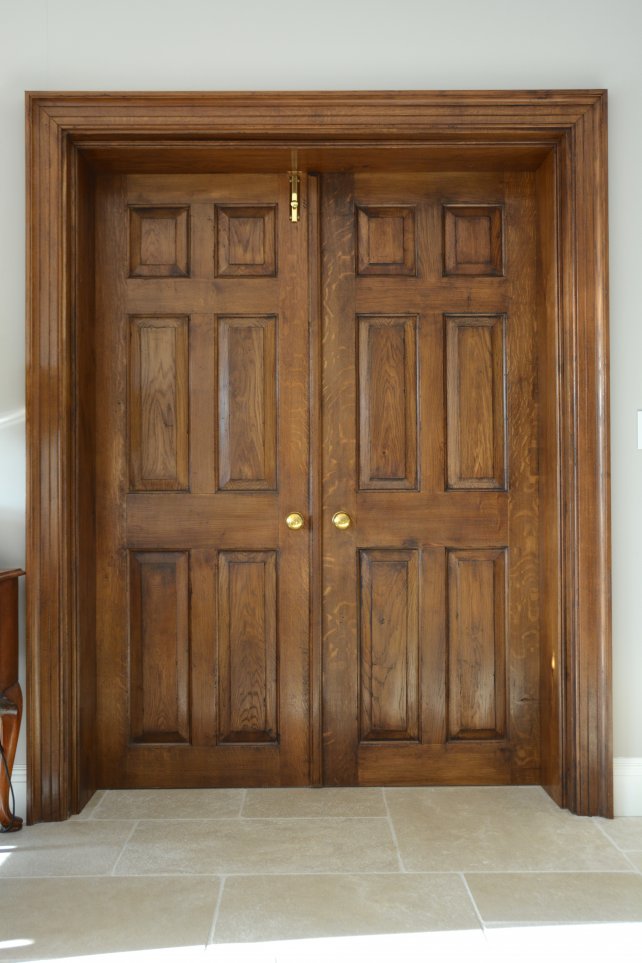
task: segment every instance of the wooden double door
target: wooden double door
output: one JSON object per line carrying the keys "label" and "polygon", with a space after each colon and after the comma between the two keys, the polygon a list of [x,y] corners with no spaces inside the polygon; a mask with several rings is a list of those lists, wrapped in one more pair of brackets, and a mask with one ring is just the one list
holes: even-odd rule
{"label": "wooden double door", "polygon": [[539,783],[539,684],[537,314],[536,211],[532,173],[351,173],[302,176],[300,222],[291,223],[288,174],[100,175],[96,207],[96,620],[98,785],[114,787]]}

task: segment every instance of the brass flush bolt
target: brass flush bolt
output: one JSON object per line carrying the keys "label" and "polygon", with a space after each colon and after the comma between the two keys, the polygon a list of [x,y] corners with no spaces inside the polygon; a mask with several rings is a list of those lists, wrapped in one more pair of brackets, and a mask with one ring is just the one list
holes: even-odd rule
{"label": "brass flush bolt", "polygon": [[299,220],[299,205],[300,183],[300,173],[294,170],[289,172],[290,194],[290,219],[292,223],[297,223]]}

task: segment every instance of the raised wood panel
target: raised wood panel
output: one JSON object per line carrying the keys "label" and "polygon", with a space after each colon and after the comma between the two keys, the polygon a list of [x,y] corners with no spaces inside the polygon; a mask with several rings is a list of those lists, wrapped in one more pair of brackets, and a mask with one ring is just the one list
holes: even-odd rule
{"label": "raised wood panel", "polygon": [[130,554],[130,720],[132,741],[146,743],[188,743],[189,737],[189,556],[187,552],[135,552]]}
{"label": "raised wood panel", "polygon": [[250,277],[273,276],[277,274],[276,251],[276,205],[263,206],[229,205],[216,207],[216,257],[217,275],[221,277]]}
{"label": "raised wood panel", "polygon": [[443,235],[444,275],[486,276],[500,276],[504,274],[503,261],[503,241],[502,208],[494,205],[445,205],[443,209]]}
{"label": "raised wood panel", "polygon": [[218,346],[219,368],[218,402],[219,406],[219,488],[223,490],[274,490],[276,486],[276,320],[274,316],[252,317],[231,316],[218,318]]}
{"label": "raised wood panel", "polygon": [[451,489],[506,489],[506,374],[505,319],[504,315],[486,316],[461,315],[445,317],[446,343],[446,373],[447,467],[447,487]]}
{"label": "raised wood panel", "polygon": [[389,206],[378,206],[374,207],[358,207],[357,212],[357,274],[362,275],[399,276],[412,276],[416,274],[416,243],[415,210],[411,207]]}
{"label": "raised wood panel", "polygon": [[272,551],[260,552],[221,552],[219,558],[219,740],[223,742],[265,743],[278,741],[277,706],[277,592],[276,553]]}
{"label": "raised wood panel", "polygon": [[129,207],[129,272],[131,277],[187,277],[189,273],[189,253],[190,247],[189,226],[189,207]]}
{"label": "raised wood panel", "polygon": [[448,554],[448,734],[450,740],[497,739],[505,736],[506,698],[505,655],[506,641],[506,549],[450,550]]}
{"label": "raised wood panel", "polygon": [[130,488],[135,491],[164,490],[187,490],[189,481],[188,389],[188,319],[184,317],[134,317],[130,319],[129,394],[129,434]]}
{"label": "raised wood panel", "polygon": [[417,740],[419,735],[419,630],[418,593],[418,553],[414,551],[372,550],[360,551],[360,582],[361,616],[360,622],[361,740]]}
{"label": "raised wood panel", "polygon": [[417,485],[418,402],[417,393],[417,317],[385,317],[361,316],[359,320],[359,372],[360,488],[369,490],[386,489],[415,489]]}

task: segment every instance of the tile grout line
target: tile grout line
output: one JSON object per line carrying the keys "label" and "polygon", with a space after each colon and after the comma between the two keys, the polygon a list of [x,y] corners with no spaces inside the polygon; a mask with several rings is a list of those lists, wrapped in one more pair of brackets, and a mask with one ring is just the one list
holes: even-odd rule
{"label": "tile grout line", "polygon": [[245,821],[249,823],[268,822],[319,821],[337,821],[341,820],[362,821],[386,821],[386,815],[352,815],[348,814],[332,815],[323,814],[312,816],[267,816],[263,815],[257,816],[230,815],[222,816],[180,816],[176,817],[163,815],[159,816],[110,816],[94,820],[98,823],[130,821],[134,819],[150,823],[159,822],[170,823],[183,823],[234,822]]}
{"label": "tile grout line", "polygon": [[87,821],[91,821],[95,818],[95,814],[100,808],[103,802],[106,797],[108,790],[103,790],[102,795],[94,808],[89,815]]}
{"label": "tile grout line", "polygon": [[462,871],[457,874],[461,880],[467,893],[480,924],[484,939],[487,940],[485,924],[471,890],[465,875]]}
{"label": "tile grout line", "polygon": [[220,887],[209,932],[208,933],[205,949],[214,943],[214,936],[219,917],[221,904],[227,876],[220,876]]}
{"label": "tile grout line", "polygon": [[635,873],[642,875],[642,869],[635,865],[629,857],[627,851],[622,849],[614,840],[612,840],[599,822],[595,821],[594,824],[602,834],[627,861]]}
{"label": "tile grout line", "polygon": [[140,820],[136,819],[129,834],[123,844],[120,852],[109,875],[112,876],[116,876],[116,869],[124,853],[127,846],[132,838],[135,831],[138,827]]}
{"label": "tile grout line", "polygon": [[[168,872],[128,873],[116,878],[129,879],[177,878],[186,879],[204,879],[224,876],[228,878],[241,878],[249,876],[265,878],[296,877],[352,877],[356,875],[374,877],[399,875],[399,871],[387,870],[364,870],[360,869],[311,871],[293,871],[288,869],[283,871],[259,872],[246,870],[232,871],[221,874],[212,871],[196,873],[177,871]],[[497,875],[555,875],[559,876],[570,875],[615,875],[620,876],[639,875],[638,871],[623,870],[497,870],[453,870],[403,871],[406,876],[456,876],[461,874],[490,876]],[[106,878],[115,874],[115,867],[109,874],[85,873],[66,874],[62,876],[48,875],[16,875],[6,872],[0,876],[0,881],[7,879],[75,879]]]}
{"label": "tile grout line", "polygon": [[386,791],[385,787],[382,787],[382,794],[389,827],[393,840],[397,854],[400,872],[407,873],[403,862],[396,832],[392,819],[386,795]]}

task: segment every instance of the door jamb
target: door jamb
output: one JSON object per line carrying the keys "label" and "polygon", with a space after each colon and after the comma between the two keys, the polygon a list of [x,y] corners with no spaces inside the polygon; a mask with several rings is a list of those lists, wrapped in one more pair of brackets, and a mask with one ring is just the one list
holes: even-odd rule
{"label": "door jamb", "polygon": [[83,648],[77,554],[80,525],[78,446],[84,430],[78,403],[75,328],[92,301],[78,248],[91,234],[91,216],[81,203],[90,186],[93,168],[134,163],[143,171],[154,148],[174,152],[177,164],[189,156],[206,163],[208,150],[235,150],[240,157],[273,150],[378,147],[402,152],[423,145],[441,151],[442,164],[459,163],[467,151],[489,163],[506,149],[547,155],[538,169],[538,191],[551,218],[549,239],[540,245],[540,265],[550,323],[548,349],[553,369],[547,403],[554,439],[546,472],[555,521],[549,560],[559,559],[559,572],[545,573],[560,601],[551,616],[551,638],[545,652],[543,687],[558,722],[543,764],[543,784],[559,804],[581,815],[612,816],[610,565],[610,476],[609,471],[606,96],[605,90],[520,92],[144,93],[27,93],[27,204],[28,507],[27,512],[28,763],[29,821],[64,819],[81,808],[93,792],[90,720],[92,709],[91,663]]}

